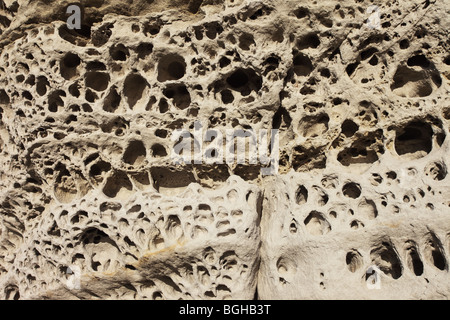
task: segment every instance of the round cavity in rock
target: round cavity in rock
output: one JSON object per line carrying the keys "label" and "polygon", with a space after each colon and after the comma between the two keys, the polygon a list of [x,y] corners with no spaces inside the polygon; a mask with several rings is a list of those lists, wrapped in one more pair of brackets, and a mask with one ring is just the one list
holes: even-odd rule
{"label": "round cavity in rock", "polygon": [[60,72],[63,77],[67,80],[69,80],[76,76],[77,72],[76,73],[76,68],[80,65],[81,61],[81,60],[77,54],[71,53],[67,53],[61,61],[60,66]]}
{"label": "round cavity in rock", "polygon": [[226,89],[221,92],[221,98],[223,103],[226,104],[232,103],[234,101],[234,97],[230,90]]}
{"label": "round cavity in rock", "polygon": [[126,61],[129,55],[129,51],[128,50],[124,45],[120,44],[119,44],[111,47],[109,51],[110,51],[110,54],[113,60],[120,61]]}
{"label": "round cavity in rock", "polygon": [[400,41],[399,45],[401,49],[407,49],[409,46],[409,41],[406,39],[404,39]]}
{"label": "round cavity in rock", "polygon": [[306,76],[310,74],[314,68],[310,59],[310,58],[305,55],[301,53],[295,57],[293,61],[294,69],[294,73],[298,76]]}
{"label": "round cavity in rock", "polygon": [[332,229],[330,224],[322,213],[316,211],[312,211],[306,218],[304,221],[306,228],[310,234],[315,235],[322,235],[326,234],[332,230],[330,229]]}
{"label": "round cavity in rock", "polygon": [[439,181],[444,180],[447,175],[447,168],[444,162],[432,162],[428,164],[425,168],[425,172],[426,176],[428,176],[437,181]]}
{"label": "round cavity in rock", "polygon": [[244,70],[240,69],[230,75],[226,80],[229,85],[234,88],[239,88],[244,86],[248,83],[249,79],[247,75]]}
{"label": "round cavity in rock", "polygon": [[423,68],[428,68],[430,65],[430,61],[423,55],[417,55],[408,59],[407,64],[409,66],[419,66]]}
{"label": "round cavity in rock", "polygon": [[404,127],[398,129],[396,133],[395,144],[395,149],[398,155],[402,156],[407,155],[411,156],[415,158],[420,158],[426,155],[431,152],[432,148],[432,141],[433,131],[431,127],[428,123],[420,121],[421,122],[412,122],[408,124]]}
{"label": "round cavity in rock", "polygon": [[361,188],[359,184],[353,182],[349,182],[344,185],[342,190],[344,195],[344,196],[355,199],[359,197],[361,194]]}
{"label": "round cavity in rock", "polygon": [[359,268],[363,266],[363,259],[361,255],[357,250],[353,249],[346,254],[346,263],[349,270],[350,271],[353,273],[355,273]]}
{"label": "round cavity in rock", "polygon": [[87,87],[91,88],[97,91],[103,91],[107,89],[110,79],[110,78],[109,74],[101,72],[90,72],[86,73],[85,83]]}
{"label": "round cavity in rock", "polygon": [[358,131],[359,127],[356,123],[349,119],[348,119],[344,121],[341,127],[341,131],[346,137],[350,137],[352,136]]}
{"label": "round cavity in rock", "polygon": [[157,79],[161,82],[181,79],[185,75],[186,71],[186,64],[183,58],[176,54],[170,54],[161,58],[158,65],[158,75]]}

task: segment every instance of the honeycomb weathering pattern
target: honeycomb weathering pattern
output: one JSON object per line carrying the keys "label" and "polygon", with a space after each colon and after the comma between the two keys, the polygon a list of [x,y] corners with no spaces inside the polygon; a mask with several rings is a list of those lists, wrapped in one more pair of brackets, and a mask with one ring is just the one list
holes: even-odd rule
{"label": "honeycomb weathering pattern", "polygon": [[[448,298],[450,293],[449,269],[450,249],[449,127],[450,111],[448,94],[450,73],[448,1],[322,1],[318,2],[221,0],[213,1],[131,1],[128,7],[119,1],[84,1],[84,19],[81,31],[67,29],[66,1],[0,0],[0,191],[0,299],[325,299]],[[196,164],[182,166],[171,163],[171,133],[178,129],[192,130],[196,120],[214,129],[279,129],[279,175],[261,177],[259,165]],[[380,13],[379,29],[367,23],[371,14]],[[79,286],[72,285],[79,270]],[[377,272],[376,289],[371,272]],[[375,3],[377,11],[366,10]]]}

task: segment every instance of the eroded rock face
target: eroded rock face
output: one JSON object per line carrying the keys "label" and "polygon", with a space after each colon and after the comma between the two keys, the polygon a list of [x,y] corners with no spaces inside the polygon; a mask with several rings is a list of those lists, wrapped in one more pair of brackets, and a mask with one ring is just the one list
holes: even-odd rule
{"label": "eroded rock face", "polygon": [[[368,24],[370,1],[331,1],[318,4],[280,1],[133,1],[128,8],[120,1],[86,1],[82,30],[67,29],[65,11],[68,1],[4,1],[0,1],[0,167],[0,297],[4,299],[65,299],[69,298],[102,299],[307,299],[448,298],[450,293],[449,268],[450,251],[449,122],[449,55],[446,49],[449,7],[445,2],[413,1],[378,5],[380,28]],[[196,120],[213,129],[279,129],[279,167],[277,175],[261,176],[261,164],[174,164],[170,156],[177,142],[170,138],[177,129],[193,130]]]}

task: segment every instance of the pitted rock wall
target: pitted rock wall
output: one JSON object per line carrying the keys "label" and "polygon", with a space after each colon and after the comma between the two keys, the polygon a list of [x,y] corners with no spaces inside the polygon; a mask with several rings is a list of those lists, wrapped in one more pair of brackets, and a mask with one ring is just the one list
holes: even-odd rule
{"label": "pitted rock wall", "polygon": [[[2,0],[0,6],[0,297],[4,299],[335,299],[445,299],[449,297],[450,222],[449,149],[449,84],[450,72],[448,4],[443,1],[378,2],[374,1],[180,1],[84,1],[84,18],[81,31],[67,29],[66,1]],[[177,142],[170,138],[177,129],[193,130],[196,122],[216,130],[238,129],[279,130],[279,167],[277,175],[261,176],[261,163],[175,165],[170,156]],[[378,5],[380,28],[367,24],[371,5]],[[374,290],[370,270],[376,270],[379,288]],[[79,287],[71,285],[79,269]]]}

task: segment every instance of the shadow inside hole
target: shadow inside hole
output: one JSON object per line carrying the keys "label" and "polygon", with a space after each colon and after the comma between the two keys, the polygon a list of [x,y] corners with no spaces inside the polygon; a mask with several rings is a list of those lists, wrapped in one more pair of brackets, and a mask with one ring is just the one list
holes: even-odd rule
{"label": "shadow inside hole", "polygon": [[177,54],[170,54],[161,58],[161,59],[158,65],[158,78],[157,76],[158,81],[163,82],[173,80],[179,80],[185,75],[186,71],[186,64],[183,58]]}
{"label": "shadow inside hole", "polygon": [[410,154],[418,158],[422,157],[431,152],[432,148],[432,141],[433,131],[429,123],[423,122],[412,122],[397,131],[395,142],[395,150],[399,156]]}

